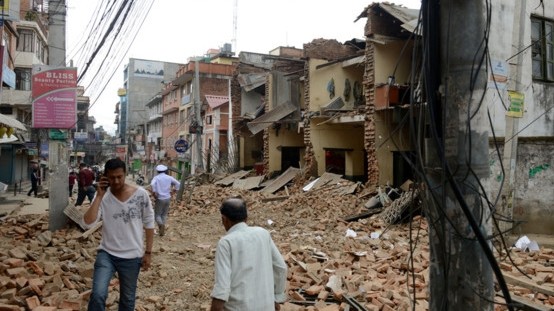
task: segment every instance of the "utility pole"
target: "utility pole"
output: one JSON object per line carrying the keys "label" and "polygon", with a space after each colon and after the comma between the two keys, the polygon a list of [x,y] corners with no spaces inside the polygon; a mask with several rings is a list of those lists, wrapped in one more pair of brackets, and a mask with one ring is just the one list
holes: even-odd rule
{"label": "utility pole", "polygon": [[199,77],[199,62],[198,57],[195,60],[195,64],[194,91],[195,89],[194,97],[195,119],[197,125],[196,128],[196,135],[197,157],[196,167],[202,170],[203,168],[202,143],[202,136],[203,126],[201,114],[200,86]]}
{"label": "utility pole", "polygon": [[[488,154],[488,124],[485,104],[480,105],[486,84],[486,64],[479,65],[478,59],[484,52],[482,42],[486,27],[485,0],[472,1],[454,0],[423,0],[422,5],[423,23],[423,40],[425,45],[424,78],[430,117],[426,143],[426,177],[429,182],[429,207],[428,211],[430,247],[430,301],[429,310],[435,311],[442,310],[460,311],[471,310],[492,311],[494,298],[493,273],[500,273],[492,252],[489,237],[491,233],[490,212],[480,195],[479,180],[489,176]],[[502,292],[507,302],[511,302],[507,290]],[[500,284],[504,285],[502,276],[497,276]]]}
{"label": "utility pole", "polygon": [[[67,222],[67,218],[63,212],[69,202],[68,196],[69,154],[68,145],[66,141],[61,141],[49,140],[49,185],[48,189],[49,193],[49,230],[54,231],[63,228]],[[65,29],[66,5],[65,0],[50,0],[49,5],[49,31],[48,40],[49,52],[48,57],[49,65],[59,67],[57,66],[65,67],[66,58],[65,54],[66,50]]]}
{"label": "utility pole", "polygon": [[[501,194],[501,204],[499,210],[499,214],[504,218],[499,220],[499,226],[500,232],[506,232],[512,229],[513,211],[513,201],[515,197],[515,182],[519,123],[519,118],[506,115],[505,120],[506,124],[505,128],[503,156],[502,162],[504,167],[503,186]],[[515,1],[514,16],[513,24],[519,23],[519,31],[513,31],[513,41],[518,43],[515,49],[519,50],[525,46],[525,28],[527,20],[526,10],[527,8],[527,0]],[[511,81],[514,81],[513,89],[519,92],[523,93],[524,89],[521,82],[523,70],[524,53],[518,53],[515,73],[511,74]]]}

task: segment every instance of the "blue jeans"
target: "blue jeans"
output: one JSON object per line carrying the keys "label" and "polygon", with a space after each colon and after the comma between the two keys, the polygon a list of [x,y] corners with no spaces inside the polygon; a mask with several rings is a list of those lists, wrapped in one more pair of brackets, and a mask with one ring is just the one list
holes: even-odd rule
{"label": "blue jeans", "polygon": [[94,268],[93,285],[88,307],[88,311],[101,311],[105,310],[105,303],[108,296],[108,287],[111,279],[116,271],[118,275],[120,284],[119,311],[135,311],[136,288],[142,260],[142,258],[125,259],[114,256],[102,250],[98,250]]}
{"label": "blue jeans", "polygon": [[165,225],[166,223],[169,210],[170,203],[170,199],[162,200],[157,199],[155,205],[154,209],[155,213],[155,220],[158,225]]}
{"label": "blue jeans", "polygon": [[92,186],[88,186],[83,189],[81,188],[78,189],[78,193],[77,200],[75,204],[75,206],[78,206],[83,204],[85,197],[88,197],[89,201],[92,203],[96,190],[94,186],[90,185]]}

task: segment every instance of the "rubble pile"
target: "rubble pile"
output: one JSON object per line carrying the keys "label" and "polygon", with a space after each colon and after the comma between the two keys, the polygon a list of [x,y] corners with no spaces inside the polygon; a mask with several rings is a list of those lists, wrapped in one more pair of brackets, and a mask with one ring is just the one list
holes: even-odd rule
{"label": "rubble pile", "polygon": [[[153,252],[153,268],[140,274],[136,311],[170,310],[209,310],[210,294],[213,283],[213,263],[216,242],[225,233],[220,223],[219,207],[223,199],[233,196],[240,196],[246,200],[249,210],[249,224],[264,227],[270,231],[288,266],[287,301],[280,310],[308,311],[376,310],[428,310],[429,262],[428,225],[424,217],[413,216],[411,227],[403,224],[390,224],[390,220],[379,213],[355,218],[347,217],[368,211],[368,191],[351,182],[340,180],[306,191],[303,183],[296,180],[272,194],[211,184],[196,185],[180,203],[175,202],[170,211],[169,230],[163,238],[156,237]],[[48,231],[47,215],[38,216],[10,216],[4,219],[0,231],[0,310],[85,310],[92,283],[93,263],[100,237],[100,230],[84,231],[73,223],[65,229],[52,233]],[[513,262],[503,253],[500,263],[514,301],[525,305],[532,310],[549,310],[554,306],[554,251],[543,247],[539,251],[527,252],[514,249],[510,252]],[[108,302],[108,310],[117,310],[118,287],[115,279],[111,284]],[[503,298],[497,295],[495,310],[508,310],[502,304]],[[363,192],[353,194],[350,190],[355,188]]]}

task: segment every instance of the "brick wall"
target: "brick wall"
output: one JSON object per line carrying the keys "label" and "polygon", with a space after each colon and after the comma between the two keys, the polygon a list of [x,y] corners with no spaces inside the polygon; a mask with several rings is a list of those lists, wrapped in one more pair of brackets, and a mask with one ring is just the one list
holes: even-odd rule
{"label": "brick wall", "polygon": [[348,45],[344,45],[340,43],[334,39],[330,40],[324,39],[314,39],[312,42],[304,44],[305,57],[310,58],[324,59],[329,61],[339,59],[350,56],[356,54],[357,50],[355,47]]}
{"label": "brick wall", "polygon": [[367,154],[368,168],[368,180],[366,185],[370,187],[377,187],[379,184],[379,172],[376,154],[375,141],[375,124],[374,115],[375,111],[374,102],[375,95],[374,56],[374,43],[366,40],[366,49],[365,54],[366,60],[363,84],[366,103],[365,109],[366,113],[364,128],[364,143]]}

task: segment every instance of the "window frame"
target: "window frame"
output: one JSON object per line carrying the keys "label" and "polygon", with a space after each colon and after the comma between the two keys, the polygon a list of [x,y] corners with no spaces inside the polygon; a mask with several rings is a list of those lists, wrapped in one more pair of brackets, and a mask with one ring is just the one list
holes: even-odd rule
{"label": "window frame", "polygon": [[[531,52],[532,64],[531,68],[533,80],[548,82],[554,82],[554,20],[549,19],[541,16],[531,15],[531,36],[532,54]],[[540,72],[536,72],[536,63],[540,62]],[[539,26],[538,33],[534,33],[535,25]],[[548,27],[551,29],[547,31]]]}

